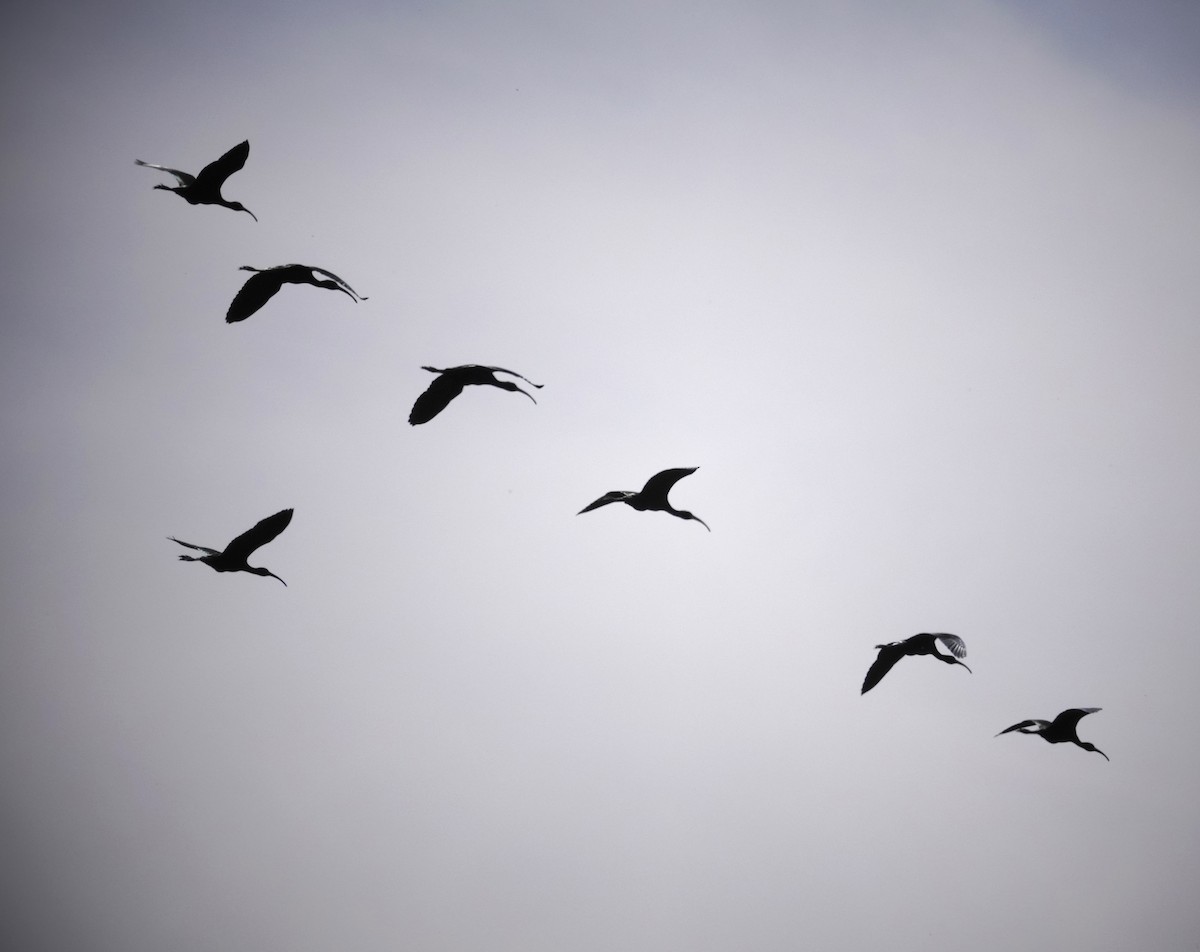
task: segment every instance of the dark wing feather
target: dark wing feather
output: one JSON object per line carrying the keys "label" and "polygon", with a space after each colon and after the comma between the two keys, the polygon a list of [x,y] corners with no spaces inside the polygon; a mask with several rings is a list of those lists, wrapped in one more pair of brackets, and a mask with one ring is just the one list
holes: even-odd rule
{"label": "dark wing feather", "polygon": [[247,139],[232,148],[219,158],[205,166],[197,176],[197,182],[205,187],[219,189],[226,179],[234,173],[242,169],[247,159],[249,151],[249,144]]}
{"label": "dark wing feather", "polygon": [[1025,732],[1025,729],[1036,727],[1040,725],[1045,725],[1047,722],[1035,719],[1026,719],[1003,730],[996,735],[997,737],[1009,732],[1016,731],[1020,731]]}
{"label": "dark wing feather", "polygon": [[168,537],[170,541],[173,541],[181,545],[195,550],[202,551],[210,555],[220,555],[219,551],[211,548],[185,542],[174,537]]}
{"label": "dark wing feather", "polygon": [[1099,708],[1090,708],[1086,709],[1069,709],[1062,712],[1053,720],[1052,725],[1056,730],[1061,729],[1071,731],[1075,731],[1079,721],[1085,716],[1092,713],[1102,710]]}
{"label": "dark wing feather", "polygon": [[942,642],[949,651],[957,658],[961,658],[965,657],[967,653],[964,640],[960,637],[956,635],[947,633],[937,633],[933,636]]}
{"label": "dark wing feather", "polygon": [[670,490],[682,478],[695,472],[698,467],[678,468],[665,470],[654,475],[647,481],[641,491],[641,495],[648,499],[655,499],[665,504]]}
{"label": "dark wing feather", "polygon": [[194,176],[186,172],[147,162],[139,159],[134,161],[137,165],[151,168],[171,174],[176,178],[180,186],[189,186],[195,183],[196,179]]}
{"label": "dark wing feather", "polygon": [[228,558],[243,561],[257,549],[275,539],[289,524],[293,515],[293,509],[285,509],[260,521],[250,529],[236,537],[226,547],[223,554]]}
{"label": "dark wing feather", "polygon": [[253,314],[278,292],[284,282],[284,276],[277,267],[255,273],[246,281],[229,306],[225,319],[227,323],[241,322]]}
{"label": "dark wing feather", "polygon": [[451,375],[443,373],[436,377],[426,390],[416,399],[408,420],[411,425],[418,425],[430,421],[444,409],[463,389],[463,383]]}
{"label": "dark wing feather", "polygon": [[868,670],[860,693],[864,694],[879,683],[879,682],[905,654],[903,643],[879,646],[879,653],[875,661]]}
{"label": "dark wing feather", "polygon": [[635,495],[633,491],[611,491],[588,505],[577,514],[582,514],[611,503],[622,502]]}

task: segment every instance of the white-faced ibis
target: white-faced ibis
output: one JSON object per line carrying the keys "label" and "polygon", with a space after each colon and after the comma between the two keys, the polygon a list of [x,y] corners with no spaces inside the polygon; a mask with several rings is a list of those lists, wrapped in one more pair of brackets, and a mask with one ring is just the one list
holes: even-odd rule
{"label": "white-faced ibis", "polygon": [[[861,693],[865,693],[876,685],[903,656],[929,655],[951,665],[961,665],[970,672],[970,668],[963,662],[958,659],[966,656],[966,648],[963,639],[957,635],[946,633],[921,633],[904,640],[875,646],[879,651],[877,658],[868,671],[864,680]],[[937,644],[940,640],[950,651],[952,655],[945,655],[938,651]]]}
{"label": "white-faced ibis", "polygon": [[[347,283],[331,272],[321,268],[299,264],[288,264],[262,269],[242,265],[239,270],[255,272],[246,282],[230,304],[226,316],[226,323],[238,322],[246,319],[259,309],[286,284],[308,284],[321,288],[341,291],[349,296],[356,302],[368,298],[356,294]],[[325,275],[332,280],[318,280],[317,274]]]}
{"label": "white-faced ibis", "polygon": [[153,168],[173,175],[179,181],[177,187],[159,183],[153,188],[172,191],[192,204],[213,204],[248,213],[257,221],[256,216],[239,202],[226,200],[221,193],[222,186],[231,175],[243,168],[249,153],[249,141],[243,141],[216,160],[207,165],[196,175],[141,160],[134,160],[137,165]]}
{"label": "white-faced ibis", "polygon": [[532,386],[540,389],[543,385],[534,383],[519,373],[497,367],[470,364],[443,369],[423,365],[422,369],[438,375],[424,392],[416,399],[408,420],[411,425],[423,424],[433,419],[468,385],[488,385],[524,394],[536,404],[536,398],[513,382],[498,380],[494,373],[506,373],[524,380]]}
{"label": "white-faced ibis", "polygon": [[622,502],[639,511],[663,511],[682,519],[696,521],[711,531],[704,521],[690,512],[673,509],[668,500],[668,494],[672,487],[682,478],[695,472],[699,467],[669,469],[656,474],[649,479],[640,491],[610,491],[581,510],[578,515],[612,503]]}
{"label": "white-faced ibis", "polygon": [[1054,744],[1067,742],[1076,744],[1085,750],[1100,753],[1107,760],[1111,759],[1091,743],[1080,740],[1077,733],[1077,725],[1084,716],[1100,711],[1100,707],[1082,709],[1076,708],[1063,711],[1052,721],[1041,719],[1028,719],[1013,725],[994,736],[998,736],[1013,731],[1041,736],[1045,741]]}
{"label": "white-faced ibis", "polygon": [[201,561],[220,573],[241,571],[263,576],[274,577],[286,586],[286,582],[264,567],[251,567],[246,560],[256,550],[276,538],[289,525],[294,511],[289,508],[263,519],[250,529],[236,537],[221,551],[185,542],[174,537],[168,539],[184,546],[207,554],[199,556],[180,555],[179,559],[185,561]]}

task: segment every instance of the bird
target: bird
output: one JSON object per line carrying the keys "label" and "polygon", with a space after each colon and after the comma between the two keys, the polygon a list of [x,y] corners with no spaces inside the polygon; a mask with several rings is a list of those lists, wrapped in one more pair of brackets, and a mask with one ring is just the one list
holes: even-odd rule
{"label": "bird", "polygon": [[534,383],[519,373],[499,367],[470,364],[442,369],[423,365],[421,369],[438,375],[424,392],[416,399],[408,419],[410,425],[419,425],[430,421],[442,411],[467,385],[491,385],[507,391],[519,392],[527,396],[536,404],[536,398],[513,382],[497,380],[494,373],[506,373],[524,380],[532,386],[539,389],[544,385]]}
{"label": "bird", "polygon": [[249,153],[249,143],[247,139],[233,147],[220,157],[207,165],[196,175],[137,159],[135,164],[166,172],[178,179],[178,185],[157,184],[154,188],[172,191],[192,204],[209,204],[220,205],[236,211],[244,211],[257,221],[257,217],[241,203],[227,200],[221,194],[222,186],[231,175],[243,168]]}
{"label": "bird", "polygon": [[[285,283],[308,284],[322,288],[341,291],[351,297],[353,301],[368,300],[365,296],[357,295],[347,283],[330,271],[317,267],[298,264],[286,264],[263,269],[242,265],[239,270],[255,272],[245,283],[235,296],[227,311],[226,323],[242,322],[261,308]],[[321,281],[317,277],[317,273],[328,276],[331,280]]]}
{"label": "bird", "polygon": [[622,502],[639,511],[663,511],[682,519],[697,521],[709,531],[710,527],[699,517],[688,511],[677,510],[671,506],[667,497],[672,487],[681,479],[695,472],[699,467],[666,469],[649,478],[641,490],[636,492],[618,490],[610,491],[588,505],[577,514],[581,514],[611,503]]}
{"label": "bird", "polygon": [[284,580],[264,567],[251,567],[246,560],[256,550],[276,538],[289,524],[293,515],[293,509],[289,508],[262,519],[250,529],[237,536],[221,551],[183,541],[171,536],[170,540],[186,547],[206,553],[200,556],[182,554],[177,557],[183,561],[199,561],[205,563],[218,572],[229,572],[242,571],[275,578],[286,586]]}
{"label": "bird", "polygon": [[[966,664],[958,659],[967,655],[964,639],[956,635],[947,633],[921,633],[904,640],[875,646],[880,652],[868,671],[860,692],[864,694],[876,685],[903,656],[930,655],[948,664],[958,664],[971,671]],[[950,650],[951,655],[946,655],[938,651],[937,644],[939,640]]]}
{"label": "bird", "polygon": [[1038,735],[1048,742],[1054,744],[1067,742],[1076,744],[1085,750],[1100,753],[1107,760],[1111,759],[1092,743],[1079,740],[1077,732],[1077,725],[1084,716],[1100,711],[1102,708],[1074,708],[1062,711],[1053,721],[1042,719],[1027,719],[1011,726],[998,733],[997,737],[1012,731]]}

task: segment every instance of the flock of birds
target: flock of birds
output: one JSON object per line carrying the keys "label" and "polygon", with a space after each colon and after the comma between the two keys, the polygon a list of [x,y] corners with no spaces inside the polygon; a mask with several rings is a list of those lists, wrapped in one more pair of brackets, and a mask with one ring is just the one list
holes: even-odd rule
{"label": "flock of birds", "polygon": [[[298,263],[259,269],[248,265],[239,269],[254,272],[233,299],[226,314],[226,323],[242,322],[258,311],[287,283],[302,284],[343,292],[355,302],[368,299],[354,291],[344,280],[326,269]],[[472,364],[447,368],[421,367],[438,376],[415,401],[408,421],[412,426],[427,423],[441,413],[468,385],[486,385],[526,395],[536,404],[534,396],[514,382],[496,378],[497,372],[520,378],[536,389],[543,387],[518,373],[498,367]],[[264,567],[249,566],[248,557],[286,530],[294,511],[287,508],[265,518],[218,550],[169,537],[171,541],[204,554],[178,556],[181,561],[200,561],[218,572],[244,572],[285,581]],[[154,188],[172,191],[192,204],[219,205],[257,217],[241,203],[223,198],[222,189],[228,177],[243,168],[250,152],[247,139],[204,167],[197,175],[140,160],[135,163],[174,175],[178,185],[157,184]],[[972,670],[961,659],[967,655],[964,639],[951,633],[921,633],[900,641],[875,646],[879,653],[866,675],[860,692],[864,694],[876,686],[901,658],[908,656],[931,656],[947,664]],[[706,522],[688,511],[674,509],[667,496],[678,481],[696,471],[696,467],[666,469],[650,477],[640,491],[612,490],[584,507],[578,515],[619,501],[638,511],[661,511],[685,520],[697,521],[711,532]],[[1073,708],[1062,711],[1053,720],[1027,719],[1002,730],[996,736],[1012,732],[1037,735],[1051,744],[1070,743],[1110,759],[1094,745],[1077,737],[1078,721],[1101,708]],[[938,648],[939,643],[950,652],[944,655]]]}

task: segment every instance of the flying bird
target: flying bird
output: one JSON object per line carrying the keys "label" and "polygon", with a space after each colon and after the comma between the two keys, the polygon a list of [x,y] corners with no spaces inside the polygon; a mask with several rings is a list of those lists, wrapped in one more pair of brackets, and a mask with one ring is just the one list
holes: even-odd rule
{"label": "flying bird", "polygon": [[276,538],[289,525],[294,511],[289,508],[263,519],[250,529],[236,537],[221,551],[185,542],[174,537],[168,539],[184,546],[207,554],[199,556],[179,555],[179,559],[185,561],[199,561],[205,563],[218,572],[228,572],[243,571],[262,576],[274,577],[286,586],[286,582],[264,567],[251,567],[246,560],[256,550]]}
{"label": "flying bird", "polygon": [[[246,282],[230,304],[226,316],[226,323],[241,322],[257,311],[287,283],[296,284],[308,284],[321,288],[341,291],[357,302],[368,298],[356,294],[348,284],[330,271],[321,268],[299,264],[288,264],[262,269],[242,265],[239,270],[255,272]],[[331,280],[318,280],[317,273],[328,276]]]}
{"label": "flying bird", "polygon": [[231,175],[243,168],[249,153],[249,140],[240,143],[206,166],[196,175],[141,160],[134,160],[137,165],[153,168],[173,175],[178,181],[178,185],[157,184],[154,188],[172,191],[192,204],[213,204],[248,213],[257,221],[257,217],[240,203],[227,200],[221,194],[222,186]]}
{"label": "flying bird", "polygon": [[[863,683],[861,693],[865,693],[875,686],[903,656],[930,655],[948,664],[964,666],[970,673],[971,669],[966,664],[958,659],[966,656],[966,648],[963,639],[957,635],[946,633],[921,633],[904,640],[875,646],[879,651],[877,658],[868,671]],[[950,650],[950,655],[942,654],[937,647],[938,640]]]}
{"label": "flying bird", "polygon": [[1063,711],[1052,721],[1041,719],[1028,719],[1013,725],[994,736],[998,736],[1013,731],[1038,735],[1048,742],[1054,744],[1067,742],[1076,744],[1085,750],[1100,753],[1107,760],[1111,759],[1091,743],[1080,740],[1077,733],[1077,725],[1084,716],[1100,711],[1100,708],[1076,708]]}
{"label": "flying bird", "polygon": [[581,510],[578,515],[611,503],[622,502],[639,511],[663,511],[682,519],[696,521],[711,531],[704,521],[690,512],[678,510],[672,507],[667,498],[670,490],[682,478],[695,472],[698,467],[689,467],[664,470],[651,477],[640,491],[610,491]]}
{"label": "flying bird", "polygon": [[428,422],[440,413],[467,385],[490,385],[509,391],[519,392],[527,396],[536,404],[536,398],[513,382],[498,380],[494,373],[506,373],[524,380],[532,386],[540,389],[543,385],[534,383],[519,373],[497,367],[470,364],[443,369],[423,365],[422,369],[438,375],[424,392],[416,399],[408,420],[414,426]]}

